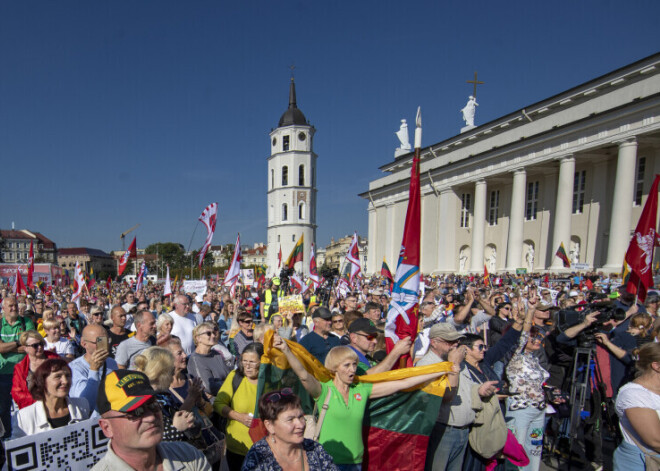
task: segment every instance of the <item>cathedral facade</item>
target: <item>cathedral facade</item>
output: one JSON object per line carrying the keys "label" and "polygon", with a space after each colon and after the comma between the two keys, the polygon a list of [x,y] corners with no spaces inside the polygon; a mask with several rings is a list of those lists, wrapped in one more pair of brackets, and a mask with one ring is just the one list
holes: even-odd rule
{"label": "cathedral facade", "polygon": [[[555,253],[562,243],[573,263],[581,267],[620,272],[626,250],[655,175],[660,172],[660,54],[656,54],[492,121],[422,149],[420,170],[422,197],[421,269],[423,273],[483,272],[485,265],[490,272],[512,272],[521,267],[531,271],[566,271]],[[406,153],[379,168],[387,175],[369,183],[369,190],[359,195],[368,201],[369,235],[368,273],[377,273],[384,257],[391,266],[396,266],[406,212],[412,153]]]}
{"label": "cathedral facade", "polygon": [[288,108],[281,117],[277,126],[270,134],[271,153],[268,162],[268,184],[267,201],[268,221],[267,238],[268,244],[267,257],[268,275],[278,274],[278,254],[281,252],[283,265],[299,238],[304,236],[304,261],[296,265],[296,271],[308,274],[310,246],[316,241],[316,166],[317,155],[313,151],[313,139],[316,129],[309,124],[303,113],[297,106],[295,84],[292,77],[290,85]]}

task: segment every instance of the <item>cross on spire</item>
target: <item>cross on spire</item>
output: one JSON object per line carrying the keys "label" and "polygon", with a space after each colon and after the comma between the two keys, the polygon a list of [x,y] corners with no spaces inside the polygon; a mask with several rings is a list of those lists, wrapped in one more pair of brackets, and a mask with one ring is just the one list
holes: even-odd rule
{"label": "cross on spire", "polygon": [[482,81],[478,81],[477,78],[477,71],[475,71],[474,74],[474,80],[469,80],[465,82],[468,83],[472,83],[473,85],[473,92],[472,96],[475,98],[476,98],[477,90],[477,85],[480,84],[484,84],[484,82]]}

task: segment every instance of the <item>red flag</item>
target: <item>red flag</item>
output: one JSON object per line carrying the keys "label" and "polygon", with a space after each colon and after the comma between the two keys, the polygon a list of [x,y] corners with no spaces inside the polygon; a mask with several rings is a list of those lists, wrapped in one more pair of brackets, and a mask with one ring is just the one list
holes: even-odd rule
{"label": "red flag", "polygon": [[589,291],[593,290],[593,282],[589,279],[587,279],[585,283]]}
{"label": "red flag", "polygon": [[17,266],[16,275],[15,289],[14,291],[15,295],[25,294],[25,295],[29,294],[27,289],[20,273],[20,270]]}
{"label": "red flag", "polygon": [[645,205],[637,225],[624,259],[630,270],[630,274],[626,288],[629,293],[636,294],[639,301],[644,302],[649,288],[653,286],[652,264],[654,247],[659,245],[658,235],[656,231],[656,220],[658,201],[658,186],[660,179],[660,175],[656,175],[652,185]]}
{"label": "red flag", "polygon": [[312,282],[315,290],[319,287],[320,283],[320,278],[318,274],[316,262],[314,245],[312,242],[310,250],[310,259],[309,276]]}
{"label": "red flag", "polygon": [[28,263],[27,280],[27,287],[30,288],[34,288],[33,276],[34,270],[34,258],[33,245],[33,241],[31,241],[30,244]]}
{"label": "red flag", "polygon": [[359,250],[359,241],[358,237],[357,232],[355,232],[347,251],[346,257],[346,261],[350,269],[349,282],[351,286],[353,286],[355,279],[360,276],[361,268],[360,269]]}
{"label": "red flag", "polygon": [[[404,228],[403,238],[396,271],[390,307],[388,312],[385,330],[387,353],[391,351],[398,340],[407,337],[416,338],[418,326],[418,296],[420,281],[420,248],[421,226],[420,166],[421,137],[422,137],[421,109],[418,108],[416,117],[415,148],[411,169],[411,176],[409,190],[409,198]],[[400,359],[399,366],[412,366],[412,358],[406,353]]]}
{"label": "red flag", "polygon": [[484,285],[488,285],[490,281],[490,276],[486,265],[484,265]]}
{"label": "red flag", "polygon": [[277,269],[279,270],[281,266],[282,257],[282,253],[281,244],[279,248],[278,259],[278,265]]}
{"label": "red flag", "polygon": [[120,260],[119,264],[118,275],[121,276],[127,266],[129,260],[131,256],[136,256],[136,236],[129,246],[128,250],[124,253]]}
{"label": "red flag", "polygon": [[106,287],[108,290],[109,291],[111,290],[112,282],[112,280],[110,276],[109,275],[106,283]]}
{"label": "red flag", "polygon": [[207,230],[207,237],[203,246],[198,255],[199,259],[198,266],[201,270],[204,258],[211,245],[212,240],[216,226],[217,216],[217,211],[218,203],[212,203],[205,208],[198,219],[204,224]]}
{"label": "red flag", "polygon": [[547,286],[549,282],[549,276],[547,273],[544,278],[544,284]]}

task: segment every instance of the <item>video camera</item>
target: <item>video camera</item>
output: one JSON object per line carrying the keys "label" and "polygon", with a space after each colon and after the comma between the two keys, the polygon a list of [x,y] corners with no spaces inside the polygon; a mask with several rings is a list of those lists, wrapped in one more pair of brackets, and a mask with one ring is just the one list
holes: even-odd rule
{"label": "video camera", "polygon": [[564,331],[573,326],[584,322],[587,315],[596,312],[600,312],[596,321],[579,333],[579,335],[575,338],[579,347],[588,348],[592,347],[595,343],[595,333],[603,329],[604,324],[612,320],[619,322],[625,320],[626,316],[626,311],[618,306],[612,301],[600,301],[578,306],[584,307],[584,311],[568,310],[560,310],[558,313],[558,326],[560,331]]}
{"label": "video camera", "polygon": [[320,303],[322,306],[329,307],[329,300],[335,280],[339,277],[339,270],[336,268],[325,267],[321,269],[320,273],[324,281],[322,285],[317,289],[317,294],[320,300]]}
{"label": "video camera", "polygon": [[294,272],[294,268],[283,267],[280,272],[280,289],[283,293],[288,294],[289,290],[290,282],[289,278]]}

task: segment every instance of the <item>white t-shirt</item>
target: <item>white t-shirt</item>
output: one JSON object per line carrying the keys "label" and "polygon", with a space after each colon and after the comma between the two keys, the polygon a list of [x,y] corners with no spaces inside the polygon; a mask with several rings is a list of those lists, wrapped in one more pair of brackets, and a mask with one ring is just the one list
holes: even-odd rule
{"label": "white t-shirt", "polygon": [[174,311],[169,314],[173,319],[174,323],[171,334],[180,338],[184,352],[185,352],[188,357],[193,351],[195,347],[193,341],[192,332],[194,327],[198,324],[198,320],[196,314],[189,313],[184,316],[181,316]]}
{"label": "white t-shirt", "polygon": [[626,409],[633,408],[639,408],[654,409],[660,417],[660,395],[657,394],[634,382],[630,382],[622,387],[619,391],[615,407],[620,419],[620,427],[625,441],[630,444],[636,446],[634,442],[630,437],[629,433],[633,433],[636,440],[645,445],[642,439],[634,430],[624,413]]}
{"label": "white t-shirt", "polygon": [[54,343],[49,342],[47,338],[45,339],[46,345],[45,349],[57,353],[60,357],[64,357],[67,355],[75,355],[75,348],[72,342],[67,339],[62,337]]}

